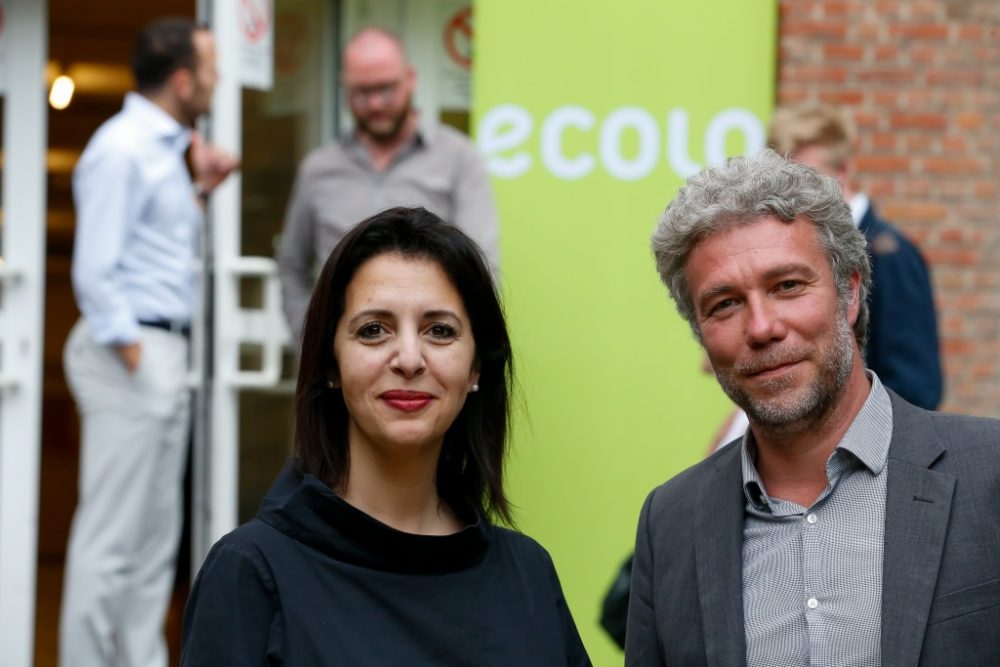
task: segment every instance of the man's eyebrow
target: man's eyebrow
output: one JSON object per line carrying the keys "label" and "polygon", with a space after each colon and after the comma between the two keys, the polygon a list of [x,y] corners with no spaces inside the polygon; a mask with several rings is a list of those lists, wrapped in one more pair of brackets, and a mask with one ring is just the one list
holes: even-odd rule
{"label": "man's eyebrow", "polygon": [[816,276],[818,272],[811,266],[801,262],[790,262],[785,264],[774,267],[765,273],[764,277],[768,279],[773,279],[787,274],[802,273],[810,277]]}
{"label": "man's eyebrow", "polygon": [[699,295],[698,302],[699,307],[721,295],[731,292],[734,288],[728,284],[721,284],[719,285],[715,285]]}

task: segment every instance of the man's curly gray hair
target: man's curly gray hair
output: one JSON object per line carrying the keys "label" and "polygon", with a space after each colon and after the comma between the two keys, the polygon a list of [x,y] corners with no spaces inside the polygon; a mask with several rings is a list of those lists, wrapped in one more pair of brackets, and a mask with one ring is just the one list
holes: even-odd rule
{"label": "man's curly gray hair", "polygon": [[755,223],[761,216],[771,216],[788,223],[803,215],[814,226],[818,241],[830,261],[842,310],[851,299],[850,278],[855,272],[860,275],[860,307],[853,333],[862,352],[867,339],[869,312],[867,301],[871,282],[870,263],[864,236],[857,228],[837,182],[809,167],[795,163],[768,149],[753,157],[730,158],[724,165],[706,169],[691,177],[666,208],[652,236],[652,248],[659,274],[675,302],[679,312],[688,321],[699,342],[701,337],[685,271],[688,257],[697,244],[712,235],[736,226]]}

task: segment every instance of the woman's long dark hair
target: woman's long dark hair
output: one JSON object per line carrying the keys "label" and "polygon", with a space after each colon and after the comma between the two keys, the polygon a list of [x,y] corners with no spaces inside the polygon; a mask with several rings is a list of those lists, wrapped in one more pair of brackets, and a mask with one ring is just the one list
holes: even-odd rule
{"label": "woman's long dark hair", "polygon": [[465,500],[484,516],[512,524],[511,507],[503,488],[503,469],[506,452],[513,372],[511,348],[502,308],[489,268],[479,248],[463,232],[422,208],[399,208],[388,209],[358,224],[335,247],[320,273],[305,317],[299,373],[295,398],[294,455],[301,470],[338,489],[346,480],[349,468],[348,427],[349,417],[341,390],[328,387],[329,380],[340,377],[333,351],[335,331],[344,311],[347,287],[359,268],[371,258],[389,253],[434,261],[444,270],[461,297],[471,324],[479,373],[479,391],[468,394],[465,404],[446,434],[437,469],[437,493],[447,501]]}

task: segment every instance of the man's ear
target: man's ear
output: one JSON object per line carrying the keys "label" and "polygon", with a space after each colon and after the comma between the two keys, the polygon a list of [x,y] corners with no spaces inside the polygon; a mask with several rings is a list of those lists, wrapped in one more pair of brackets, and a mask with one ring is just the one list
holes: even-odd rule
{"label": "man's ear", "polygon": [[179,68],[171,74],[168,80],[168,84],[176,97],[181,100],[185,101],[189,100],[193,96],[194,88],[194,72],[186,68]]}
{"label": "man's ear", "polygon": [[860,312],[860,285],[861,277],[859,272],[855,271],[849,278],[849,284],[851,296],[847,311],[849,324],[853,327],[855,325]]}

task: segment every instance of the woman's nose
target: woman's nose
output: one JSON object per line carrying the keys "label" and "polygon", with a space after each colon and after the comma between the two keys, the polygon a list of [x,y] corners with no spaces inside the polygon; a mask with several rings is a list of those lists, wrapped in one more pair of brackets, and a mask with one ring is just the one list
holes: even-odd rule
{"label": "woman's nose", "polygon": [[426,367],[423,351],[423,346],[419,336],[416,332],[402,334],[398,337],[391,364],[393,371],[408,377],[418,374]]}

